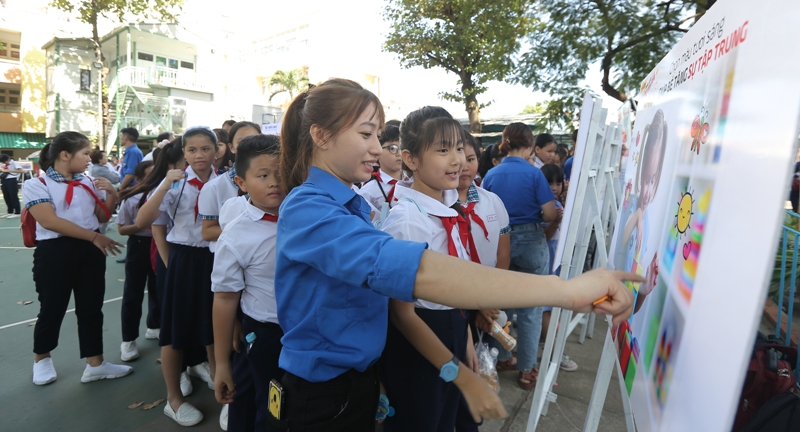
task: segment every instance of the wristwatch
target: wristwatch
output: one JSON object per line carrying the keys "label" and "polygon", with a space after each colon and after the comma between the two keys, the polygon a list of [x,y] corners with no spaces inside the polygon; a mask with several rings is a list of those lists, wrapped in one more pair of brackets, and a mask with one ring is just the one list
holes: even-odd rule
{"label": "wristwatch", "polygon": [[458,375],[459,369],[459,362],[458,358],[454,355],[453,359],[443,364],[440,370],[439,376],[446,382],[451,382],[455,380]]}

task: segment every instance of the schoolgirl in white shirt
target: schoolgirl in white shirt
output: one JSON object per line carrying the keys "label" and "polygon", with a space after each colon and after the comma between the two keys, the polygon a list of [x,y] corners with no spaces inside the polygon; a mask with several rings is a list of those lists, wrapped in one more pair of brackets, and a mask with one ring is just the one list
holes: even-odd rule
{"label": "schoolgirl in white shirt", "polygon": [[[385,419],[384,431],[450,431],[454,429],[461,392],[451,381],[456,377],[440,376],[440,369],[446,369],[438,359],[447,358],[456,365],[461,361],[474,371],[478,368],[465,311],[419,299],[414,303],[390,299],[390,325],[382,361],[382,379],[391,404],[395,409],[395,416]],[[408,114],[401,127],[401,141],[403,162],[409,172],[413,172],[414,184],[400,183],[395,190],[396,203],[380,229],[399,239],[427,243],[430,250],[473,261],[479,261],[470,237],[469,227],[462,209],[457,204],[458,195],[457,188],[461,171],[465,161],[461,125],[440,107],[426,107]],[[477,391],[492,391],[485,387]]]}
{"label": "schoolgirl in white shirt", "polygon": [[[228,199],[237,197],[240,191],[234,180],[236,173],[235,163],[228,171],[208,183],[200,194],[199,205],[199,217],[202,221],[202,231],[203,239],[210,242],[209,247],[211,252],[215,252],[215,243],[222,231],[219,222],[220,211],[223,205]],[[243,121],[233,125],[228,135],[232,151],[235,155],[239,143],[246,137],[261,134],[261,130],[255,123]]]}
{"label": "schoolgirl in white shirt", "polygon": [[[213,320],[214,324],[217,367],[215,378],[215,389],[218,402],[229,404],[228,427],[232,430],[273,430],[268,421],[269,391],[271,379],[279,382],[283,375],[278,365],[282,345],[280,341],[283,333],[278,321],[274,285],[276,258],[276,242],[278,211],[285,195],[280,185],[278,161],[279,139],[272,134],[247,137],[238,149],[236,159],[237,172],[236,183],[248,196],[243,211],[225,226],[217,244],[212,275],[212,289],[215,293]],[[240,348],[234,355],[233,366],[230,360],[233,330],[235,321],[241,322],[241,335],[251,339],[235,341]],[[246,199],[241,197],[230,201]]]}
{"label": "schoolgirl in white shirt", "polygon": [[204,185],[217,177],[212,164],[217,148],[216,134],[208,127],[193,127],[186,130],[181,139],[184,156],[189,166],[183,171],[176,169],[168,172],[165,179],[139,211],[139,218],[144,225],[152,223],[164,212],[171,219],[172,227],[167,237],[170,247],[159,342],[162,347],[161,355],[163,372],[168,392],[164,413],[181,425],[188,426],[199,423],[203,417],[202,413],[185,400],[180,387],[184,350],[199,346],[206,346],[212,380],[215,370],[211,316],[213,296],[210,285],[210,273],[213,266],[213,255],[208,248],[208,242],[202,238],[198,206],[199,195]]}
{"label": "schoolgirl in white shirt", "polygon": [[114,208],[117,200],[117,191],[106,178],[93,179],[83,175],[90,161],[91,144],[83,134],[71,131],[60,133],[41,150],[39,163],[46,175],[26,181],[23,190],[23,200],[25,207],[36,220],[36,239],[38,244],[34,252],[33,275],[40,304],[40,309],[34,332],[34,350],[33,381],[36,385],[48,384],[56,380],[57,376],[51,358],[51,351],[57,347],[60,329],[72,292],[75,291],[75,307],[78,318],[78,332],[81,358],[86,358],[87,366],[81,378],[83,383],[126,376],[133,370],[130,366],[116,365],[105,362],[103,356],[103,315],[102,310],[105,288],[106,255],[116,255],[122,245],[98,232],[100,224],[108,221],[111,215],[108,208]]}

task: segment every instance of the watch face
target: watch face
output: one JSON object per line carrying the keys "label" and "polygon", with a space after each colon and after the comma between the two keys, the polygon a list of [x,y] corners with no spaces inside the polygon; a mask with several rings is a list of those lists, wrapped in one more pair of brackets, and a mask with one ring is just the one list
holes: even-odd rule
{"label": "watch face", "polygon": [[446,364],[442,368],[440,372],[440,376],[444,381],[449,382],[453,381],[457,377],[458,373],[458,366],[451,362]]}

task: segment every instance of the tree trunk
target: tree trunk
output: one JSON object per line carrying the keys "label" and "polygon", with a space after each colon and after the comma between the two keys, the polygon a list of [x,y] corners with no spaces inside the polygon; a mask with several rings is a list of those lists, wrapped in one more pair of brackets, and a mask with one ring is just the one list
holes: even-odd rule
{"label": "tree trunk", "polygon": [[464,97],[465,108],[467,112],[470,126],[470,133],[479,133],[483,130],[480,121],[480,108],[474,93],[474,85],[472,81],[472,75],[468,73],[463,73],[461,77],[462,87],[461,92]]}

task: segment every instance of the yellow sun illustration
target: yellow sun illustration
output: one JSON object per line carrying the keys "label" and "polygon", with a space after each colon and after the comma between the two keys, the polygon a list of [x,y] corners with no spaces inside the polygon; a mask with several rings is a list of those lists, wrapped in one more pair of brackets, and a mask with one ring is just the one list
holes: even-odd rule
{"label": "yellow sun illustration", "polygon": [[682,194],[678,203],[679,205],[676,217],[676,227],[679,233],[683,234],[690,227],[691,217],[693,214],[692,210],[693,204],[692,195],[688,190]]}

